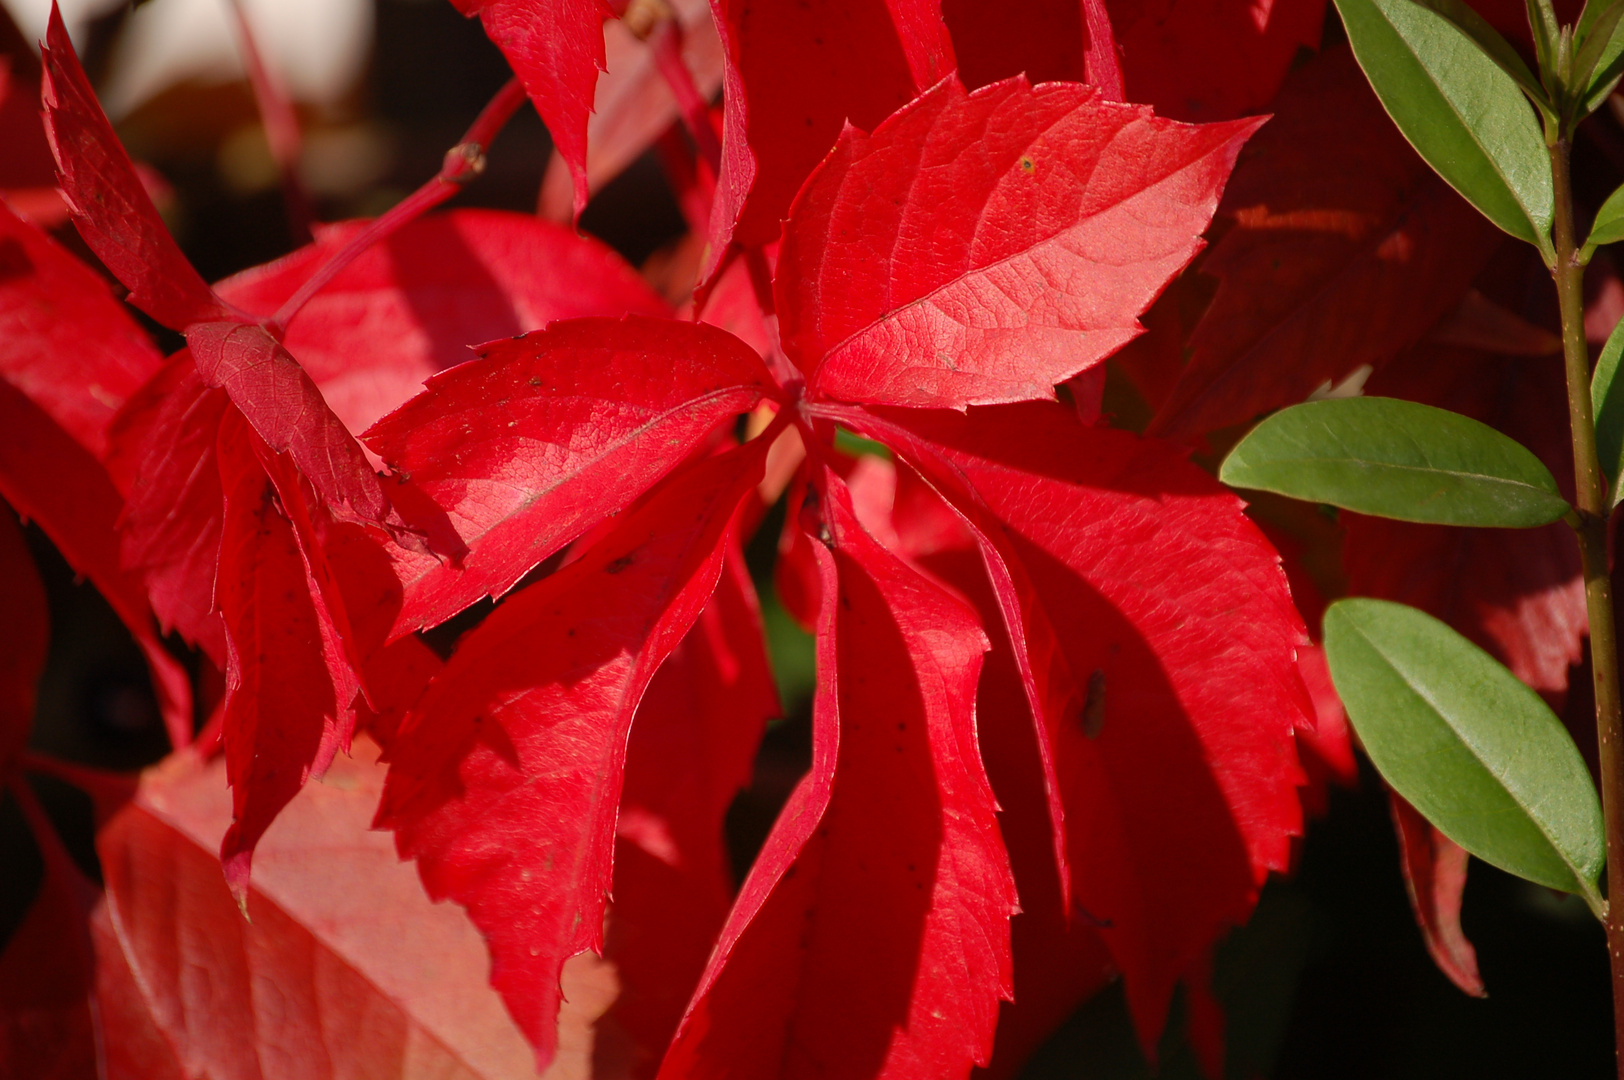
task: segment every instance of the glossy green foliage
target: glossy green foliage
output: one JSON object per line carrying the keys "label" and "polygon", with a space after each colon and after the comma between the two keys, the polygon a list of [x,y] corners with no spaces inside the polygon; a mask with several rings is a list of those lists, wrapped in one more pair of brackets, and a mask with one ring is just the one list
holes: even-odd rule
{"label": "glossy green foliage", "polygon": [[1596,882],[1605,858],[1602,815],[1592,780],[1576,745],[1543,700],[1495,660],[1441,621],[1405,605],[1370,599],[1346,599],[1331,606],[1324,619],[1325,646],[1333,680],[1366,751],[1388,783],[1446,835],[1480,858],[1531,881],[1598,901]]}
{"label": "glossy green foliage", "polygon": [[1624,69],[1624,0],[1604,1],[1587,5],[1576,28],[1576,51],[1571,76],[1574,97],[1580,106],[1580,116],[1587,115],[1601,105],[1617,84]]}
{"label": "glossy green foliage", "polygon": [[1621,498],[1621,481],[1624,477],[1624,387],[1618,377],[1621,359],[1624,355],[1624,319],[1613,329],[1598,359],[1592,379],[1591,394],[1596,433],[1598,457],[1609,478],[1609,505],[1616,506]]}
{"label": "glossy green foliage", "polygon": [[1397,399],[1361,397],[1308,403],[1283,410],[1265,420],[1233,449],[1221,467],[1220,479],[1235,487],[1264,490],[1382,517],[1418,522],[1469,526],[1523,528],[1544,525],[1570,511],[1549,471],[1528,449],[1486,425],[1449,411]]}
{"label": "glossy green foliage", "polygon": [[1581,253],[1581,258],[1587,261],[1597,247],[1624,239],[1624,187],[1620,187],[1612,193],[1599,209]]}
{"label": "glossy green foliage", "polygon": [[1427,162],[1490,220],[1510,234],[1535,245],[1551,259],[1550,232],[1554,202],[1552,178],[1541,127],[1517,82],[1464,29],[1437,11],[1412,0],[1336,0],[1356,57],[1394,122]]}

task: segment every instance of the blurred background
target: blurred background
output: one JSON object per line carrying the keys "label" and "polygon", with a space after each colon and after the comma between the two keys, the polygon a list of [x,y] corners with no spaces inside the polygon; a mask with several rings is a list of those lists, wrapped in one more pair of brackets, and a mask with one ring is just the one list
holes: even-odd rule
{"label": "blurred background", "polygon": [[[1229,1079],[1605,1077],[1612,1074],[1611,1010],[1603,934],[1584,907],[1474,861],[1464,903],[1464,928],[1476,946],[1489,998],[1470,1000],[1434,970],[1408,908],[1385,794],[1368,769],[1356,791],[1336,791],[1301,845],[1295,874],[1271,882],[1254,919],[1221,947],[1215,981],[1229,1017]],[[483,104],[509,78],[508,66],[476,21],[464,20],[446,0],[246,0],[244,6],[267,65],[294,100],[304,137],[300,174],[319,221],[376,215],[429,178]],[[107,0],[74,0],[63,8],[79,51],[133,157],[151,167],[162,210],[190,259],[211,280],[279,256],[296,247],[274,160],[242,68],[238,37],[223,0],[155,0],[134,6]],[[158,760],[166,743],[140,655],[100,596],[74,576],[36,529],[29,538],[51,593],[53,636],[33,745],[56,756],[129,770]],[[772,600],[771,581],[778,515],[763,526],[749,554],[763,597],[787,715],[768,733],[753,788],[741,795],[730,816],[730,842],[742,873],[809,756],[810,643]],[[1079,1010],[1030,1064],[1028,1077],[1198,1077],[1175,1020],[1155,1069],[1136,1048],[1120,992],[1112,988]],[[665,286],[686,225],[654,152],[638,157],[597,194],[580,223]],[[453,203],[535,212],[552,152],[545,129],[527,107],[489,150],[487,170]],[[41,864],[14,806],[0,806],[0,941],[8,938],[35,892]],[[49,5],[43,0],[0,0],[0,46],[17,70],[42,34]],[[43,778],[39,790],[88,871],[95,872],[88,800]],[[58,237],[73,243],[71,226],[58,226]],[[16,149],[0,141],[0,163]]]}

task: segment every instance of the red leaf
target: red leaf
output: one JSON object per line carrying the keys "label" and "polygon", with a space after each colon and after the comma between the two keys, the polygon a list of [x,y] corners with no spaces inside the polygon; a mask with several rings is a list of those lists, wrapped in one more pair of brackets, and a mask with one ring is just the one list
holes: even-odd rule
{"label": "red leaf", "polygon": [[[1579,555],[1568,527],[1559,523],[1539,529],[1497,530],[1420,525],[1347,514],[1341,516],[1347,530],[1344,557],[1350,593],[1394,600],[1417,607],[1441,619],[1501,660],[1524,682],[1556,700],[1566,692],[1569,666],[1580,662],[1587,619]],[[1414,400],[1459,412],[1495,426],[1534,451],[1565,486],[1572,474],[1565,381],[1560,357],[1500,358],[1475,351],[1423,345],[1371,380],[1371,393]]]}
{"label": "red leaf", "polygon": [[1475,950],[1461,928],[1460,913],[1469,860],[1468,852],[1437,830],[1397,793],[1389,791],[1391,810],[1400,844],[1400,860],[1410,900],[1428,950],[1440,970],[1461,990],[1474,998],[1488,996],[1478,970]]}
{"label": "red leaf", "polygon": [[229,780],[233,789],[233,823],[222,842],[220,857],[234,894],[245,898],[253,849],[268,825],[311,776],[321,776],[341,746],[348,746],[353,716],[350,706],[357,690],[331,622],[320,608],[318,585],[310,580],[293,528],[251,446],[252,431],[233,409],[219,426],[218,456],[225,508],[215,598],[227,635],[226,693],[222,731]]}
{"label": "red leaf", "polygon": [[640,1052],[640,1075],[652,1071],[674,1032],[732,903],[733,881],[723,837],[723,818],[736,793],[750,781],[756,749],[767,720],[781,714],[772,673],[765,653],[759,607],[740,548],[732,542],[715,595],[681,643],[660,668],[637,711],[627,752],[624,792],[617,829],[613,901],[604,955],[614,963],[623,989],[613,1013]]}
{"label": "red leaf", "polygon": [[216,451],[221,419],[230,404],[224,392],[204,384],[188,352],[180,350],[132,397],[111,426],[108,468],[128,499],[118,523],[121,564],[130,572],[140,574],[161,627],[177,631],[223,669],[226,659],[224,628],[214,608],[214,585],[220,548],[222,497]]}
{"label": "red leaf", "polygon": [[761,476],[765,447],[758,440],[728,453],[694,463],[626,516],[578,561],[509,599],[461,642],[457,652],[409,715],[391,747],[392,764],[377,822],[395,830],[401,855],[415,858],[431,897],[457,900],[485,935],[493,956],[492,980],[545,1066],[555,1053],[560,968],[569,957],[590,948],[600,953],[628,735],[634,712],[655,672],[700,614],[718,580],[734,510]]}
{"label": "red leaf", "polygon": [[605,0],[452,0],[465,16],[479,15],[491,40],[498,45],[522,83],[551,135],[554,147],[568,164],[574,183],[574,215],[578,218],[590,197],[586,165],[588,125],[599,73],[605,68],[604,22],[615,15]]}
{"label": "red leaf", "polygon": [[390,503],[360,444],[330,409],[317,386],[290,353],[262,327],[234,322],[195,323],[186,329],[189,350],[206,384],[223,389],[260,437],[275,451],[288,453],[332,507],[348,507],[354,514],[373,522],[384,522],[391,514]]}
{"label": "red leaf", "polygon": [[83,71],[54,2],[43,53],[44,73],[42,88],[47,133],[57,162],[59,184],[84,240],[114,275],[130,289],[129,301],[170,329],[181,330],[191,323],[230,317],[229,309],[215,296],[178,248],[143,187],[133,165],[106,118]]}
{"label": "red leaf", "polygon": [[500,596],[533,567],[598,522],[628,505],[678,464],[719,424],[753,407],[773,383],[759,357],[740,341],[712,327],[663,319],[576,319],[480,349],[480,360],[431,378],[427,391],[378,423],[365,435],[368,445],[444,511],[469,551],[460,569],[419,556],[403,556],[404,604],[394,634],[438,623],[487,595]]}
{"label": "red leaf", "polygon": [[37,683],[45,662],[50,629],[46,595],[21,531],[6,509],[0,509],[0,612],[6,613],[0,624],[0,776],[5,776],[16,754],[23,749],[32,730]]}
{"label": "red leaf", "polygon": [[709,281],[732,244],[754,249],[775,241],[798,187],[834,144],[848,122],[868,130],[954,70],[953,48],[939,15],[939,0],[815,0],[794,4],[741,0],[712,0],[725,57],[723,159],[711,221],[710,250],[700,277]]}
{"label": "red leaf", "polygon": [[673,1077],[810,1075],[926,1078],[963,1077],[990,1057],[998,999],[1010,997],[1012,976],[1007,920],[1016,909],[1014,884],[995,820],[992,793],[979,762],[973,694],[986,641],[970,608],[880,546],[858,523],[841,480],[826,471],[824,508],[833,551],[819,547],[823,580],[812,770],[793,794],[750,874],[660,1075]]}
{"label": "red leaf", "polygon": [[[114,1058],[109,1076],[146,1080],[167,1050],[170,1075],[233,1077],[272,1074],[316,1080],[387,1075],[471,1080],[528,1075],[531,1053],[487,982],[488,960],[478,932],[460,909],[428,900],[410,867],[400,864],[387,837],[366,828],[384,778],[373,747],[358,739],[355,759],[339,758],[325,783],[307,786],[266,835],[257,853],[245,920],[234,905],[213,855],[231,820],[222,767],[179,757],[146,775],[140,793],[101,834],[98,843],[109,897],[98,927],[102,1039]],[[592,1024],[612,995],[612,980],[596,961],[585,959],[564,972],[570,995],[563,1026],[560,1074],[582,1080],[591,1073]]]}
{"label": "red leaf", "polygon": [[1349,789],[1358,785],[1359,771],[1346,714],[1331,679],[1323,649],[1317,645],[1307,645],[1298,649],[1298,666],[1314,705],[1314,725],[1297,730],[1297,748],[1306,779],[1303,791],[1304,808],[1310,817],[1322,816],[1329,811],[1329,790],[1332,783]]}
{"label": "red leaf", "polygon": [[1053,385],[1104,359],[1141,331],[1136,318],[1194,254],[1241,143],[1258,125],[1252,121],[1196,128],[1157,119],[1146,108],[1107,103],[1087,87],[1060,83],[1034,87],[1018,78],[968,94],[954,81],[944,81],[867,135],[849,128],[797,198],[786,227],[776,280],[784,350],[808,377],[810,394],[836,400],[941,407],[1053,397]]}
{"label": "red leaf", "polygon": [[[1224,120],[1258,111],[1271,102],[1299,49],[1318,47],[1323,23],[1325,0],[1281,0],[1259,7],[1219,0],[1175,0],[1147,4],[1146,0],[1109,0],[1108,7],[1124,74],[1126,100],[1153,105],[1159,115],[1190,121]],[[1054,80],[1087,81],[1084,53],[1088,42],[1078,0],[1034,0],[1014,6],[986,0],[943,0],[943,15],[952,34],[964,83],[975,88],[1024,72],[1034,84]]]}
{"label": "red leaf", "polygon": [[[359,256],[315,296],[290,323],[282,343],[320,388],[325,401],[351,432],[360,432],[413,396],[433,373],[474,358],[471,346],[578,316],[667,315],[670,311],[623,260],[600,242],[527,214],[469,209],[418,218]],[[253,315],[271,316],[325,261],[345,246],[368,222],[354,221],[323,228],[317,242],[281,259],[228,278],[216,285],[220,295]]]}
{"label": "red leaf", "polygon": [[30,822],[46,830],[38,838],[45,870],[39,893],[0,956],[0,1074],[20,1080],[92,1080],[98,1076],[96,1045],[89,995],[93,961],[86,919],[94,898],[94,888],[72,862],[56,836],[43,821]]}
{"label": "red leaf", "polygon": [[38,407],[8,382],[0,378],[0,428],[7,433],[0,441],[0,494],[23,517],[38,524],[74,570],[90,580],[127,627],[148,661],[154,688],[173,744],[178,748],[191,740],[191,705],[189,680],[183,669],[156,638],[150,609],[139,578],[121,567],[117,527],[123,503],[103,466]]}
{"label": "red leaf", "polygon": [[1123,974],[1142,1042],[1153,1048],[1175,982],[1195,965],[1223,927],[1245,920],[1268,871],[1284,869],[1301,822],[1293,732],[1312,715],[1293,655],[1306,638],[1274,550],[1241,512],[1241,502],[1166,444],[1107,429],[1083,427],[1058,403],[956,413],[823,408],[819,410],[897,448],[986,538],[983,550],[1008,625],[1019,627],[1033,673],[1029,696],[1045,714],[1038,733],[1054,769],[1050,785],[1063,801],[1065,856],[1076,901],[1094,919]]}
{"label": "red leaf", "polygon": [[1219,220],[1233,224],[1200,266],[1219,279],[1218,292],[1190,341],[1190,361],[1151,428],[1156,433],[1185,437],[1252,420],[1259,413],[1302,401],[1327,379],[1336,383],[1365,363],[1378,368],[1419,339],[1441,316],[1453,309],[1503,237],[1434,174],[1398,133],[1345,46],[1323,53],[1290,78],[1276,105],[1276,116],[1246,149],[1219,210]]}
{"label": "red leaf", "polygon": [[0,201],[0,376],[24,393],[96,458],[106,453],[107,428],[126,399],[159,367],[162,357],[120,303],[111,296],[103,280],[34,226],[22,220]]}
{"label": "red leaf", "polygon": [[[604,23],[605,71],[596,81],[592,113],[587,125],[585,168],[590,192],[594,194],[631,164],[680,118],[678,105],[655,62],[652,48],[628,29],[625,22],[616,20]],[[721,85],[723,70],[722,47],[706,0],[675,0],[670,6],[682,30],[682,55],[698,91],[707,101],[714,98]],[[555,221],[570,219],[573,203],[573,177],[561,154],[550,161],[540,196],[541,212]]]}

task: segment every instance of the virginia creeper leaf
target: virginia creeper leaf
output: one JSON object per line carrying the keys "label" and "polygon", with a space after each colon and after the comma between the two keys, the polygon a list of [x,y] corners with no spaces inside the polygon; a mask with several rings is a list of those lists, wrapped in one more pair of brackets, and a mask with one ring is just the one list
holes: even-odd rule
{"label": "virginia creeper leaf", "polygon": [[1395,123],[1430,165],[1488,218],[1511,235],[1537,246],[1548,260],[1552,258],[1549,234],[1555,205],[1551,169],[1540,126],[1515,80],[1498,66],[1468,35],[1444,16],[1414,0],[1336,0],[1355,55]]}
{"label": "virginia creeper leaf", "polygon": [[341,747],[348,747],[353,716],[349,708],[357,689],[329,621],[318,610],[317,585],[310,580],[293,530],[251,445],[252,432],[241,415],[229,409],[219,427],[218,458],[225,507],[214,600],[224,624],[227,648],[226,687],[222,733],[229,781],[233,789],[233,822],[221,843],[220,857],[233,892],[245,904],[253,849],[269,824],[311,776],[320,777]]}
{"label": "virginia creeper leaf", "polygon": [[141,576],[161,628],[178,632],[223,670],[226,662],[224,629],[214,607],[214,586],[220,547],[222,496],[216,452],[221,420],[230,405],[224,391],[206,386],[188,352],[180,350],[131,397],[110,428],[108,470],[127,498],[118,525],[119,558],[124,568]]}
{"label": "virginia creeper leaf", "polygon": [[[597,79],[591,115],[587,124],[585,170],[591,194],[620,174],[680,117],[678,106],[654,59],[654,51],[619,19],[604,24],[605,70]],[[722,48],[707,0],[676,0],[669,6],[682,31],[682,57],[701,96],[713,101],[723,78]],[[562,154],[550,161],[539,200],[542,214],[555,221],[569,220],[573,203],[573,178]]]}
{"label": "virginia creeper leaf", "polygon": [[611,881],[616,816],[620,803],[628,732],[637,706],[657,669],[697,618],[716,585],[734,510],[761,475],[765,447],[758,442],[691,465],[614,525],[581,559],[511,598],[471,633],[405,720],[391,747],[391,768],[377,822],[395,830],[400,854],[415,859],[430,896],[457,900],[485,935],[493,956],[492,980],[545,1067],[555,1054],[561,965],[578,952],[603,948],[603,912]]}
{"label": "virginia creeper leaf", "polygon": [[710,246],[701,271],[701,281],[712,278],[731,243],[756,248],[776,240],[798,187],[834,144],[847,122],[869,129],[954,70],[953,48],[940,17],[938,0],[816,0],[790,5],[752,0],[713,0],[712,9],[724,49],[724,129],[722,163],[711,220]]}
{"label": "virginia creeper leaf", "polygon": [[0,1070],[8,1076],[46,1080],[87,1080],[98,1076],[94,1022],[89,993],[95,975],[91,941],[86,922],[96,891],[74,864],[47,821],[32,821],[44,867],[40,890],[0,956]]}
{"label": "virginia creeper leaf", "polygon": [[941,407],[1052,397],[1054,384],[1101,360],[1140,332],[1137,317],[1195,253],[1236,154],[1257,121],[1194,127],[1157,119],[1145,108],[1105,102],[1090,88],[1067,84],[1031,86],[1019,77],[967,94],[956,80],[943,81],[866,135],[850,127],[798,195],[786,228],[775,281],[784,351],[807,376],[810,395],[836,400]]}
{"label": "virginia creeper leaf", "polygon": [[[167,1052],[172,1075],[259,1076],[273,1063],[291,1076],[324,1080],[355,1076],[481,1080],[530,1075],[530,1050],[488,983],[488,958],[477,930],[458,907],[430,902],[410,867],[399,862],[388,837],[366,828],[384,779],[375,746],[358,738],[354,756],[337,759],[326,783],[309,785],[295,798],[259,847],[245,920],[222,880],[214,854],[232,819],[222,764],[176,759],[144,776],[140,793],[97,838],[109,894],[95,926],[100,970],[115,977],[123,967],[128,985],[99,995],[103,1039],[116,1064],[110,1075],[140,1080],[157,1075],[151,1061],[130,1060],[144,1040]],[[593,1023],[614,993],[595,959],[583,958],[563,975],[570,997],[562,1026],[560,1064],[549,1080],[583,1080],[592,1073]]]}
{"label": "virginia creeper leaf", "polygon": [[1218,291],[1189,341],[1190,360],[1150,429],[1154,433],[1183,438],[1248,421],[1263,412],[1305,400],[1324,381],[1338,383],[1364,364],[1378,369],[1415,342],[1453,308],[1501,240],[1502,235],[1436,176],[1395,130],[1346,47],[1336,47],[1311,61],[1289,78],[1274,107],[1275,116],[1244,149],[1216,216],[1225,229],[1199,267],[1218,279]]}
{"label": "virginia creeper leaf", "polygon": [[1012,976],[1007,921],[1016,908],[1014,883],[995,819],[992,793],[978,758],[973,694],[986,641],[969,607],[883,548],[860,526],[838,475],[825,471],[823,508],[832,548],[819,547],[822,584],[813,768],[794,792],[749,876],[660,1074],[668,1077],[833,1075],[902,1078],[968,1077],[972,1064],[989,1061],[998,999],[1010,997]]}
{"label": "virginia creeper leaf", "polygon": [[731,906],[734,887],[723,838],[723,819],[737,792],[748,784],[765,721],[782,714],[763,642],[760,612],[741,549],[731,540],[716,592],[696,622],[657,673],[638,708],[627,747],[625,785],[617,828],[613,901],[604,951],[622,988],[612,1013],[639,1051],[640,1073],[652,1071],[671,1039]]}
{"label": "virginia creeper leaf", "polygon": [[162,358],[123,306],[111,296],[103,279],[0,201],[0,375],[30,398],[95,458],[106,452],[107,428],[124,401],[159,367]]}
{"label": "virginia creeper leaf", "polygon": [[1306,638],[1275,553],[1232,498],[1167,444],[1101,428],[1085,428],[1058,402],[953,412],[819,407],[865,435],[884,439],[974,525],[1038,724],[1047,785],[1060,802],[1065,867],[1074,901],[1096,922],[1124,979],[1142,1042],[1154,1046],[1175,983],[1202,957],[1221,928],[1245,919],[1269,870],[1286,866],[1291,838],[1302,829],[1292,731],[1309,722],[1310,706],[1293,655]]}
{"label": "virginia creeper leaf", "polygon": [[1460,926],[1460,912],[1469,858],[1468,852],[1438,830],[1398,794],[1390,792],[1391,809],[1400,845],[1400,862],[1411,904],[1430,955],[1441,971],[1462,991],[1473,997],[1486,997],[1474,949]]}
{"label": "virginia creeper leaf", "polygon": [[1624,238],[1624,185],[1610,195],[1597,212],[1589,234],[1586,239],[1581,257],[1587,259],[1597,246],[1614,243]]}
{"label": "virginia creeper leaf", "polygon": [[1529,450],[1483,423],[1447,410],[1392,398],[1361,397],[1305,403],[1277,413],[1256,427],[1227,455],[1218,477],[1234,487],[1264,490],[1388,518],[1422,523],[1522,529],[1547,524],[1571,512],[1548,468]]}
{"label": "virginia creeper leaf", "polygon": [[[1340,519],[1346,531],[1343,555],[1349,593],[1405,603],[1435,616],[1507,665],[1517,677],[1556,704],[1567,689],[1570,666],[1580,663],[1587,620],[1579,554],[1568,526],[1558,523],[1527,530],[1480,530],[1416,524],[1345,514]],[[1560,357],[1510,358],[1422,345],[1371,379],[1374,391],[1442,406],[1490,424],[1534,451],[1555,476],[1572,476],[1565,377]]]}
{"label": "virginia creeper leaf", "polygon": [[1598,901],[1596,883],[1605,855],[1600,806],[1590,775],[1570,736],[1538,695],[1485,653],[1439,621],[1410,607],[1381,600],[1352,598],[1332,605],[1325,618],[1325,646],[1335,684],[1365,749],[1390,785],[1448,837],[1482,859],[1529,880]]}
{"label": "virginia creeper leaf", "polygon": [[[1313,49],[1319,44],[1324,16],[1324,0],[1277,0],[1265,9],[1248,9],[1218,0],[1176,0],[1170,3],[1146,3],[1142,0],[1110,0],[1105,4],[1113,24],[1126,87],[1126,100],[1152,105],[1160,116],[1189,121],[1227,120],[1260,110],[1270,103],[1300,49]],[[1079,3],[1062,0],[1038,0],[1013,6],[988,0],[943,0],[943,14],[953,38],[963,82],[974,88],[1024,72],[1034,84],[1054,80],[1088,81],[1083,57],[1086,38]]]}
{"label": "virginia creeper leaf", "polygon": [[84,240],[114,275],[130,289],[128,300],[166,327],[180,331],[193,322],[230,317],[229,309],[214,295],[179,249],[142,186],[133,165],[106,118],[83,71],[54,1],[43,54],[44,76],[42,87],[46,128],[57,163],[60,188]]}
{"label": "virginia creeper leaf", "polygon": [[389,501],[361,446],[328,407],[318,387],[286,348],[260,326],[231,322],[195,323],[187,328],[188,349],[206,384],[225,390],[232,402],[271,449],[288,454],[334,508],[344,508],[369,521],[384,522],[391,512]]}
{"label": "virginia creeper leaf", "polygon": [[573,180],[575,217],[579,217],[589,198],[586,164],[588,121],[593,106],[595,85],[605,62],[603,23],[614,15],[605,0],[451,0],[465,16],[479,15],[489,37],[502,50],[546,125],[556,149],[568,164]]}
{"label": "virginia creeper leaf", "polygon": [[0,495],[23,517],[38,524],[74,570],[92,582],[130,632],[146,658],[169,735],[176,748],[190,742],[191,718],[190,682],[184,670],[157,639],[150,608],[138,575],[126,571],[120,562],[117,526],[123,504],[105,469],[91,454],[10,383],[0,378],[0,427],[7,433],[0,441]]}
{"label": "virginia creeper leaf", "polygon": [[37,683],[44,665],[50,630],[46,595],[23,536],[8,510],[0,509],[0,610],[6,612],[0,639],[0,775],[5,775],[17,753],[24,747],[32,729]]}
{"label": "virginia creeper leaf", "polygon": [[736,338],[707,326],[661,319],[577,319],[482,348],[479,360],[431,378],[427,391],[378,423],[365,436],[368,445],[443,509],[470,552],[460,568],[418,556],[403,566],[404,604],[395,633],[441,622],[486,595],[500,596],[537,563],[640,495],[678,464],[717,425],[753,407],[772,382],[759,357]]}
{"label": "virginia creeper leaf", "polygon": [[[420,218],[363,253],[326,285],[291,322],[282,342],[319,387],[326,402],[350,431],[359,433],[418,392],[429,375],[473,358],[472,346],[579,316],[667,315],[670,311],[627,264],[602,243],[531,215],[466,208]],[[274,262],[235,275],[215,285],[220,295],[253,315],[270,316],[326,261],[367,224],[356,220],[322,228],[317,242]]]}

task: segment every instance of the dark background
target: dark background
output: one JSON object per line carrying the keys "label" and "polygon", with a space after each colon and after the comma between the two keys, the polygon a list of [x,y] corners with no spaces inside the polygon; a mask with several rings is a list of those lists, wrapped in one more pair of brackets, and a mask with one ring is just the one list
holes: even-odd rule
{"label": "dark background", "polygon": [[[1583,905],[1473,862],[1464,908],[1464,928],[1477,947],[1489,999],[1468,999],[1432,967],[1408,908],[1385,797],[1368,768],[1358,791],[1333,793],[1329,814],[1311,825],[1293,876],[1271,882],[1251,923],[1231,936],[1220,951],[1215,982],[1230,1017],[1228,1077],[1312,1078],[1603,1077],[1612,1075],[1611,1013],[1604,935]],[[376,42],[367,78],[341,106],[303,115],[309,130],[360,131],[374,147],[372,177],[352,191],[329,193],[317,202],[324,220],[377,213],[427,179],[479,109],[508,77],[507,65],[479,27],[441,0],[378,0]],[[167,213],[185,251],[211,280],[284,254],[293,245],[275,182],[256,190],[226,180],[221,148],[256,117],[247,88],[179,87],[145,106],[120,126],[134,156],[153,165],[176,189]],[[140,656],[105,603],[73,574],[36,529],[29,536],[50,592],[53,635],[33,747],[72,760],[129,770],[157,760],[166,745]],[[740,796],[729,822],[736,861],[746,865],[808,756],[809,647],[767,597],[776,521],[769,519],[750,555],[764,593],[789,716],[768,732],[754,788]],[[1120,990],[1113,988],[1080,1009],[1039,1054],[1026,1073],[1031,1077],[1198,1077],[1180,1036],[1177,1009],[1155,1074],[1135,1046]],[[638,264],[678,238],[685,227],[655,162],[646,156],[594,200],[581,224]],[[549,150],[545,128],[527,107],[494,144],[485,174],[457,199],[460,203],[532,211]],[[0,802],[0,939],[9,938],[38,885],[40,861],[14,804]],[[86,869],[94,872],[89,801],[62,784],[34,781]],[[95,26],[85,58],[93,76],[118,28],[119,15]]]}

